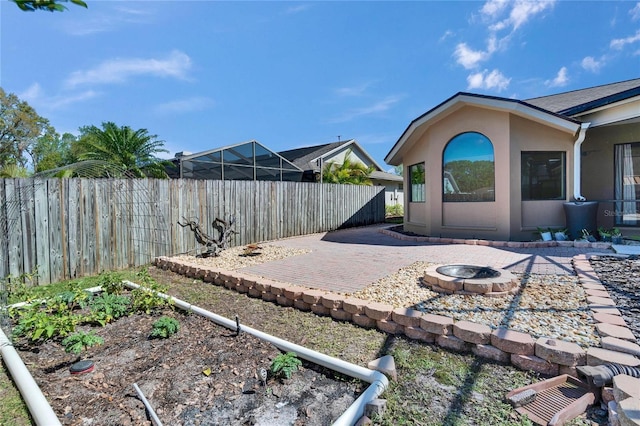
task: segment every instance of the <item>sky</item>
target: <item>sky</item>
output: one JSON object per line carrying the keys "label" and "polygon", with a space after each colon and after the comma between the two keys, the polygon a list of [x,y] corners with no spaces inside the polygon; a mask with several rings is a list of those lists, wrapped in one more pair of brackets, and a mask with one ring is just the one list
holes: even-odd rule
{"label": "sky", "polygon": [[86,0],[88,9],[67,3],[67,12],[23,12],[8,0],[0,0],[0,87],[30,104],[60,132],[78,133],[78,127],[112,121],[118,125],[147,130],[165,143],[169,158],[179,151],[198,152],[255,139],[274,152],[354,138],[384,170],[389,170],[383,159],[412,120],[461,91],[523,100],[640,77],[640,1],[506,1],[354,1],[262,2]]}

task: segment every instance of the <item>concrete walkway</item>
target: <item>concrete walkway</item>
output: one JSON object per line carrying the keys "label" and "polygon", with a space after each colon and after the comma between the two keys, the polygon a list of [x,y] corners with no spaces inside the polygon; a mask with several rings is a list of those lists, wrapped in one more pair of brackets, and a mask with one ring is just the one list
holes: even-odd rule
{"label": "concrete walkway", "polygon": [[385,224],[296,237],[272,243],[276,245],[300,249],[309,249],[311,253],[241,269],[240,272],[263,276],[267,278],[311,288],[347,293],[355,292],[417,261],[447,264],[456,263],[472,264],[506,269],[511,271],[538,274],[574,274],[571,262],[573,256],[585,253],[612,253],[612,250],[599,250],[591,248],[558,247],[542,248],[513,248],[458,244],[439,244],[405,241],[380,233],[380,229],[391,225]]}

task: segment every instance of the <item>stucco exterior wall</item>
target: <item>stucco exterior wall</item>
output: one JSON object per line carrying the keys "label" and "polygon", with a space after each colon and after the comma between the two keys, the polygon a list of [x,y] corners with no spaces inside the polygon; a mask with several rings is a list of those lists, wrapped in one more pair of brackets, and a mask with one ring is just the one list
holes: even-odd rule
{"label": "stucco exterior wall", "polygon": [[[565,228],[566,224],[563,203],[571,199],[573,191],[573,147],[575,136],[517,116],[511,116],[510,123],[511,133],[511,161],[510,180],[511,184],[510,193],[511,203],[510,207],[511,227],[510,235],[512,240],[525,241],[536,239],[535,233],[538,227]],[[561,151],[565,152],[566,163],[565,168],[565,199],[558,200],[522,201],[521,174],[522,170],[521,155],[522,151]]]}
{"label": "stucco exterior wall", "polygon": [[[425,162],[426,203],[408,203],[408,220],[404,227],[408,230],[427,235],[447,237],[499,239],[508,239],[510,230],[509,221],[509,132],[509,117],[507,113],[468,106],[464,106],[453,113],[432,124],[428,130],[419,136],[419,141],[402,157],[406,170],[413,164]],[[451,139],[464,132],[478,132],[487,137],[493,144],[496,168],[495,191],[495,202],[452,202],[442,203],[442,158],[444,148]],[[409,189],[410,183],[405,182],[405,186]]]}
{"label": "stucco exterior wall", "polygon": [[[582,154],[582,195],[589,200],[600,201],[598,216],[598,225],[607,228],[614,226],[615,210],[614,203],[604,201],[615,199],[614,188],[614,144],[640,142],[640,123],[613,126],[607,126],[589,129],[581,148]],[[626,228],[623,235],[632,235],[640,233],[637,228]]]}
{"label": "stucco exterior wall", "polygon": [[[525,241],[533,240],[538,226],[561,228],[565,226],[563,203],[571,197],[573,186],[573,145],[575,136],[505,112],[469,106],[464,106],[435,123],[417,136],[417,142],[402,156],[406,171],[413,164],[425,162],[426,203],[408,203],[409,191],[407,191],[405,229],[420,234],[443,237]],[[465,132],[479,132],[488,138],[493,143],[495,164],[495,202],[442,202],[442,155],[447,143],[456,136]],[[521,201],[521,151],[564,151],[566,156],[565,181],[565,200]],[[410,188],[410,183],[405,181],[406,188]]]}

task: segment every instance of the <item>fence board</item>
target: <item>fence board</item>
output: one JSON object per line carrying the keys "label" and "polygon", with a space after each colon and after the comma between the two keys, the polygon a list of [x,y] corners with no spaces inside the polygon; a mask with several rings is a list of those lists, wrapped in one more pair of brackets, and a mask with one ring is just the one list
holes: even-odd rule
{"label": "fence board", "polygon": [[38,218],[36,222],[35,235],[37,275],[38,282],[49,283],[51,279],[50,270],[50,255],[49,232],[48,201],[47,192],[48,182],[45,180],[36,180],[34,188],[34,219]]}
{"label": "fence board", "polygon": [[9,251],[8,242],[8,229],[7,216],[8,204],[5,189],[5,182],[3,179],[0,183],[0,277],[5,277],[9,275],[8,262],[8,255]]}
{"label": "fence board", "polygon": [[160,255],[171,255],[200,249],[191,231],[176,224],[184,218],[199,220],[204,232],[218,237],[211,224],[217,217],[226,221],[235,216],[238,234],[233,237],[231,245],[241,245],[384,221],[384,188],[327,184],[261,181],[132,180],[106,179],[49,179],[45,181],[0,179],[0,223],[5,231],[0,240],[0,273],[5,276],[32,272],[31,268],[38,267],[40,284],[111,270],[143,265]]}

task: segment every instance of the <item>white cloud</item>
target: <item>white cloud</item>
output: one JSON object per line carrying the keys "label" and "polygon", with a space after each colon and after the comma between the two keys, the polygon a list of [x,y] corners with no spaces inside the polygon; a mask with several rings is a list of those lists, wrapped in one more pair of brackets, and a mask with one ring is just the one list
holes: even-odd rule
{"label": "white cloud", "polygon": [[65,106],[76,103],[85,101],[100,96],[100,93],[92,90],[88,90],[86,91],[69,96],[59,96],[50,100],[47,106],[52,109],[65,107]]}
{"label": "white cloud", "polygon": [[368,106],[352,109],[346,112],[340,117],[330,120],[330,122],[334,123],[347,122],[359,117],[371,115],[385,112],[388,110],[402,98],[402,96],[390,96]]}
{"label": "white cloud", "polygon": [[203,110],[209,108],[215,104],[212,99],[205,97],[190,97],[192,98],[181,99],[168,102],[159,105],[155,108],[156,112],[163,114],[170,113],[184,113]]}
{"label": "white cloud", "polygon": [[107,14],[98,13],[81,20],[69,18],[62,22],[63,30],[69,34],[77,36],[81,36],[105,32],[113,31],[127,24],[134,24],[138,25],[150,22],[153,14],[149,9],[138,9],[120,6],[116,7]]}
{"label": "white cloud", "polygon": [[[457,44],[453,55],[457,63],[468,69],[477,69],[482,62],[488,61],[497,50],[504,50],[514,32],[531,19],[554,6],[556,0],[517,0],[513,2],[506,0],[489,0],[483,4],[480,12],[486,22],[488,20],[486,50],[476,50],[470,47],[467,43],[463,42]],[[499,38],[498,33],[505,30],[509,31],[507,35]],[[500,19],[506,14],[506,18]]]}
{"label": "white cloud", "polygon": [[488,0],[483,6],[481,10],[482,14],[490,18],[493,18],[499,14],[505,9],[508,4],[508,0]]}
{"label": "white cloud", "polygon": [[640,41],[640,30],[637,30],[635,35],[631,36],[625,38],[615,39],[610,42],[610,48],[617,50],[622,50],[627,44],[631,44]]}
{"label": "white cloud", "polygon": [[442,36],[440,37],[439,42],[442,42],[453,36],[455,34],[454,32],[450,30],[446,30]]}
{"label": "white cloud", "polygon": [[359,85],[348,87],[344,87],[335,89],[335,93],[339,96],[347,97],[356,96],[362,96],[366,91],[373,83],[371,82],[366,82]]}
{"label": "white cloud", "polygon": [[629,10],[629,13],[631,16],[632,21],[635,21],[640,20],[640,2],[638,2],[633,8]]}
{"label": "white cloud", "polygon": [[18,95],[19,98],[29,103],[34,103],[39,101],[43,96],[43,91],[39,83],[35,82],[30,86],[23,92]]}
{"label": "white cloud", "polygon": [[305,4],[301,5],[299,5],[290,7],[286,9],[284,13],[287,14],[295,14],[303,12],[309,9],[311,5]]}
{"label": "white cloud", "polygon": [[52,96],[48,96],[42,88],[40,84],[36,82],[31,85],[23,92],[18,95],[19,98],[27,102],[33,107],[39,110],[50,110],[60,108],[97,97],[101,93],[91,90],[89,90],[73,94]]}
{"label": "white cloud", "polygon": [[511,80],[512,79],[505,77],[499,70],[495,69],[492,71],[485,70],[481,72],[471,74],[467,77],[468,89],[493,89],[499,92],[507,89]]}
{"label": "white cloud", "polygon": [[120,83],[134,76],[147,75],[162,77],[170,77],[180,79],[187,79],[187,72],[191,67],[191,59],[185,53],[178,51],[173,51],[166,58],[160,59],[147,59],[137,58],[108,60],[91,69],[82,71],[74,71],[66,81],[67,87],[73,87],[84,84],[97,84]]}
{"label": "white cloud", "polygon": [[564,86],[568,83],[569,79],[567,73],[568,71],[566,67],[562,67],[558,72],[556,76],[553,80],[549,80],[545,82],[546,85],[552,87],[560,87]]}
{"label": "white cloud", "polygon": [[604,62],[602,60],[598,60],[593,57],[589,56],[587,56],[581,61],[581,65],[583,69],[596,73],[604,66]]}
{"label": "white cloud", "polygon": [[554,6],[556,0],[537,0],[533,1],[529,0],[518,0],[514,2],[507,18],[494,24],[489,27],[490,30],[496,32],[506,29],[511,28],[511,32],[515,31],[535,16]]}
{"label": "white cloud", "polygon": [[461,65],[466,69],[471,69],[476,68],[479,64],[487,59],[489,55],[487,52],[483,51],[474,50],[468,47],[466,43],[461,43],[456,46],[454,54],[457,63]]}

